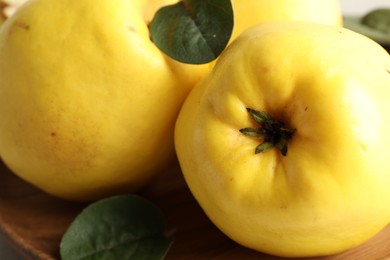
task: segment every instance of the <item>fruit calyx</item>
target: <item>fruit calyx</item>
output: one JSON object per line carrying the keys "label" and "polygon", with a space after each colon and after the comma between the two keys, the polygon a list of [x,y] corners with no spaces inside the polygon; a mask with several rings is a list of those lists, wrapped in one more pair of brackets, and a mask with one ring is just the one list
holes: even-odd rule
{"label": "fruit calyx", "polygon": [[251,117],[261,127],[253,127],[243,128],[238,131],[249,137],[260,138],[264,141],[255,148],[255,154],[262,153],[274,148],[277,148],[283,156],[286,156],[288,148],[287,145],[288,142],[292,137],[296,129],[286,128],[284,122],[277,120],[273,118],[265,112],[249,108],[247,110]]}

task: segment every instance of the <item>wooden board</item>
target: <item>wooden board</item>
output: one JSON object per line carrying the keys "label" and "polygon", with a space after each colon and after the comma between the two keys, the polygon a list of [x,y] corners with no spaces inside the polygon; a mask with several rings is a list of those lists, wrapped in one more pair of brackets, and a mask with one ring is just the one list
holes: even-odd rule
{"label": "wooden board", "polygon": [[[87,204],[70,202],[58,199],[48,195],[19,179],[0,162],[0,228],[9,239],[10,243],[27,259],[59,259],[59,244],[62,236],[68,226],[74,218]],[[167,231],[174,234],[174,243],[165,259],[264,259],[270,260],[283,259],[252,251],[237,244],[225,236],[210,222],[188,190],[178,166],[176,164],[140,194],[149,199],[162,209],[167,218]],[[363,260],[390,259],[390,225],[376,236],[366,243],[354,249],[337,255],[317,258],[306,258],[313,260]]]}

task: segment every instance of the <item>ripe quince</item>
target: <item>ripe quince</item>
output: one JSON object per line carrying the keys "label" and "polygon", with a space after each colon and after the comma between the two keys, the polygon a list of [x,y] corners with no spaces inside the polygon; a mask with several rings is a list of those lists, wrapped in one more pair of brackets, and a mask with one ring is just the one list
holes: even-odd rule
{"label": "ripe quince", "polygon": [[241,34],[223,53],[209,76],[191,91],[178,117],[175,132],[175,143],[179,161],[186,181],[192,193],[212,222],[228,236],[242,245],[262,252],[285,257],[302,257],[334,254],[355,247],[368,240],[388,224],[390,220],[390,168],[388,148],[390,144],[390,56],[380,45],[362,35],[340,27],[301,22],[273,22],[255,26]]}
{"label": "ripe quince", "polygon": [[173,136],[174,122],[185,98],[192,87],[209,69],[209,65],[197,66],[176,62],[160,52],[149,38],[148,24],[157,8],[177,1],[115,0],[37,0],[27,2],[1,26],[0,37],[0,154],[3,161],[19,176],[53,195],[72,200],[91,200],[119,193],[135,191],[142,187],[175,160]]}

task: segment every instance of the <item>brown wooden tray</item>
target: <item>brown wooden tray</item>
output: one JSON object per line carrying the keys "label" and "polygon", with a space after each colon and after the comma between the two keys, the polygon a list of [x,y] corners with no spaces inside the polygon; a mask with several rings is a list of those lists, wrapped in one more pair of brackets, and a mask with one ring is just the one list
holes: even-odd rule
{"label": "brown wooden tray", "polygon": [[[19,253],[28,259],[59,259],[59,245],[62,235],[74,218],[87,204],[65,201],[48,195],[23,181],[11,172],[0,161],[0,228]],[[253,251],[240,246],[221,233],[208,219],[192,196],[185,183],[179,168],[176,164],[146,189],[140,193],[161,208],[167,218],[168,230],[174,232],[174,243],[166,258],[167,259],[282,259]],[[390,259],[390,226],[366,243],[352,250],[336,255],[325,257],[306,259],[337,260],[363,260]]]}

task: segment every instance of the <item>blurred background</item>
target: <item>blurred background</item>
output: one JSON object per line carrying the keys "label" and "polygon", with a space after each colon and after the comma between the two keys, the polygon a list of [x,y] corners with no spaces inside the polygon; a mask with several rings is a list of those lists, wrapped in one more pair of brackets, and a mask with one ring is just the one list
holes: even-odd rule
{"label": "blurred background", "polygon": [[362,15],[366,13],[366,12],[379,7],[385,7],[390,8],[390,0],[340,0],[340,4],[344,14],[349,15]]}

